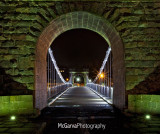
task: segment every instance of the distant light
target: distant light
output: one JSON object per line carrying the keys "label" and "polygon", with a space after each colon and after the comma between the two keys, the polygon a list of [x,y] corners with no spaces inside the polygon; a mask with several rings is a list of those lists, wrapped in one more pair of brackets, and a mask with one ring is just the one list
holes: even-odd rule
{"label": "distant light", "polygon": [[15,116],[11,116],[10,118],[11,120],[15,120],[17,118]]}
{"label": "distant light", "polygon": [[69,81],[68,77],[67,79],[66,77],[66,81]]}
{"label": "distant light", "polygon": [[91,82],[91,79],[89,79],[89,82]]}
{"label": "distant light", "polygon": [[100,75],[100,78],[104,78],[104,74],[102,72]]}
{"label": "distant light", "polygon": [[77,82],[80,82],[80,78],[78,76],[76,79]]}
{"label": "distant light", "polygon": [[146,115],[145,117],[146,119],[150,119],[151,118],[150,115]]}

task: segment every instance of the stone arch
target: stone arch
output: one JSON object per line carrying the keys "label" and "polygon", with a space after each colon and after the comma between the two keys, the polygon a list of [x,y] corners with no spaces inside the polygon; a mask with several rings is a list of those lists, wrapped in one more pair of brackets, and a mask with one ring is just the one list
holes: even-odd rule
{"label": "stone arch", "polygon": [[125,106],[125,75],[124,54],[124,47],[121,39],[119,35],[111,24],[101,17],[95,15],[87,12],[79,11],[78,12],[74,12],[68,13],[57,18],[50,22],[50,24],[44,30],[40,36],[37,42],[36,50],[35,71],[35,108],[41,110],[45,107],[47,106],[47,91],[46,62],[46,57],[48,49],[51,44],[57,36],[68,30],[79,28],[88,29],[92,31],[94,31],[100,34],[107,42],[111,47],[113,56],[113,78],[114,86],[113,103],[117,108],[123,109]]}

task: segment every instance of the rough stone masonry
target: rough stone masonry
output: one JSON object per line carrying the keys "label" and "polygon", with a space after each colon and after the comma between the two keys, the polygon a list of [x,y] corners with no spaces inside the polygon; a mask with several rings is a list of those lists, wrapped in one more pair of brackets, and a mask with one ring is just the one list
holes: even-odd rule
{"label": "rough stone masonry", "polygon": [[127,0],[83,0],[79,1],[67,0],[24,0],[20,1],[16,0],[11,1],[7,0],[1,0],[0,3],[0,71],[0,95],[32,95],[34,92],[34,73],[35,51],[37,39],[48,24],[57,17],[70,12],[79,11],[86,11],[95,14],[104,18],[112,24],[120,35],[124,45],[125,51],[124,56],[125,54],[126,82],[126,96],[129,94],[160,94],[160,0],[133,0],[135,1]]}

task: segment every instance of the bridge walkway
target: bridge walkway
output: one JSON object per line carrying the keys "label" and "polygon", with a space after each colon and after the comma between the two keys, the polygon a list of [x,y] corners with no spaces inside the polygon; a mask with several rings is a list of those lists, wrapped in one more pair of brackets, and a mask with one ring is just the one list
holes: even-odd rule
{"label": "bridge walkway", "polygon": [[[80,134],[105,133],[116,133],[123,132],[122,122],[122,118],[119,111],[116,110],[88,87],[71,87],[65,92],[56,100],[48,107],[42,111],[42,115],[43,121],[46,120],[47,124],[44,134],[52,134],[54,133],[57,134],[61,133]],[[67,127],[73,125],[78,125],[76,124],[83,125],[87,125],[91,127],[94,124],[101,125],[100,129],[96,128],[81,128],[80,126],[77,128],[64,128],[62,127]],[[104,126],[102,126],[103,125],[105,125],[105,129]],[[67,125],[69,126],[64,126]]]}
{"label": "bridge walkway", "polygon": [[105,101],[99,96],[90,89],[91,88],[85,87],[71,87],[53,103],[49,106],[58,107],[88,107],[86,106],[91,107],[91,106],[98,107],[108,107],[108,109],[112,109],[112,107]]}

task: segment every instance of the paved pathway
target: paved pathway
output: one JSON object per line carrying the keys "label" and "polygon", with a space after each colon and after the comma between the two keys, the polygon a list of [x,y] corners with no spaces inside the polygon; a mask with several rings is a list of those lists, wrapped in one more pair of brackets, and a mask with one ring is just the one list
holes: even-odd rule
{"label": "paved pathway", "polygon": [[[118,125],[121,124],[120,121],[119,117],[116,117],[115,112],[114,108],[105,101],[95,93],[87,87],[72,87],[68,90],[53,103],[49,106],[51,107],[46,108],[43,112],[45,116],[44,117],[47,123],[46,131],[45,132],[46,134],[59,133],[65,133],[65,132],[78,134],[89,133],[98,133],[102,132],[104,133],[108,132],[113,133],[120,128],[122,127]],[[86,128],[80,128],[80,126],[76,129],[68,129],[58,128],[58,123],[66,123],[70,125],[79,123],[80,124],[88,124],[86,125],[98,124],[105,125],[105,129],[101,128],[102,129],[97,129],[95,128],[91,130],[92,129]]]}
{"label": "paved pathway", "polygon": [[[58,99],[49,107],[44,110],[44,116],[42,116],[44,122],[45,119],[47,124],[46,126],[46,130],[45,128],[44,134],[59,134],[63,133],[78,134],[114,134],[118,133],[127,134],[160,134],[160,118],[157,116],[151,116],[153,117],[149,120],[145,120],[145,115],[139,115],[129,114],[125,115],[116,109],[115,109],[96,94],[93,91],[86,87],[73,87],[68,90]],[[58,123],[65,124],[78,124],[76,123],[92,125],[93,124],[103,124],[105,125],[105,129],[101,128],[97,129],[98,128],[89,129],[91,128],[72,128],[74,129],[68,128],[60,128],[58,127]]]}
{"label": "paved pathway", "polygon": [[108,106],[108,108],[110,108],[112,107],[95,93],[87,87],[72,87],[66,92],[58,99],[52,104],[50,106],[58,107],[62,107],[63,106],[67,107],[72,106],[70,107],[87,106]]}

